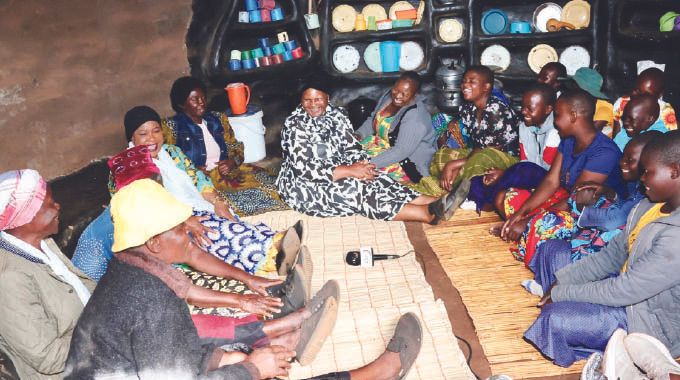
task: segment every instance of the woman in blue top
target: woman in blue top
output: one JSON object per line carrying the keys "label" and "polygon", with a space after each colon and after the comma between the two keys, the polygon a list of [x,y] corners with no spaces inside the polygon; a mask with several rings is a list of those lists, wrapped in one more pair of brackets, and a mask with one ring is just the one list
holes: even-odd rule
{"label": "woman in blue top", "polygon": [[566,210],[566,202],[562,202],[544,211],[539,207],[561,188],[571,192],[576,186],[586,182],[603,183],[615,190],[619,196],[626,196],[626,191],[618,164],[621,153],[613,141],[599,132],[592,123],[595,106],[595,99],[585,91],[577,89],[562,94],[556,103],[555,112],[555,126],[562,139],[558,149],[558,153],[549,172],[528,200],[508,218],[501,230],[501,235],[504,239],[516,241],[524,234],[516,257],[528,264],[542,241],[552,238],[562,238],[554,235],[555,231],[564,230],[563,223],[569,230],[574,221]]}

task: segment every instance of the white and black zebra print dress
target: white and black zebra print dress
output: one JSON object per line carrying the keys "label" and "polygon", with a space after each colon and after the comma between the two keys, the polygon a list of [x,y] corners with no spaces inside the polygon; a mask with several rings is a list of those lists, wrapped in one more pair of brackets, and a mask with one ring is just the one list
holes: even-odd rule
{"label": "white and black zebra print dress", "polygon": [[284,159],[276,184],[283,200],[293,209],[312,216],[346,216],[358,214],[374,219],[391,220],[407,204],[419,196],[420,194],[396,182],[385,174],[381,174],[372,181],[363,182],[355,178],[347,178],[333,182],[333,170],[340,165],[346,165],[369,159],[357,139],[353,136],[350,121],[341,108],[328,105],[325,114],[316,118],[310,117],[302,107],[298,106],[295,110],[285,121],[282,133],[282,147]]}

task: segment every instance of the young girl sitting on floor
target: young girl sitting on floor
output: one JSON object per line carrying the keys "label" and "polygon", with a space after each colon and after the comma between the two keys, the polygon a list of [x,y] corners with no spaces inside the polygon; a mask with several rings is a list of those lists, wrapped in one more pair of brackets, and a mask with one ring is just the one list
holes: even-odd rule
{"label": "young girl sitting on floor", "polygon": [[613,140],[622,151],[631,138],[647,131],[654,130],[663,133],[669,131],[662,122],[658,120],[659,110],[659,106],[656,99],[652,95],[641,94],[632,97],[625,107],[622,118],[623,128],[614,136]]}
{"label": "young girl sitting on floor", "polygon": [[648,199],[644,199],[632,210],[623,233],[614,238],[600,253],[585,258],[558,271],[555,284],[538,305],[542,307],[541,315],[523,335],[557,364],[566,367],[577,360],[586,358],[591,352],[603,350],[609,338],[618,327],[631,332],[641,332],[655,337],[668,347],[675,358],[680,354],[680,276],[680,257],[677,253],[677,247],[680,242],[680,214],[677,210],[680,205],[680,132],[671,132],[648,143],[641,156],[641,163],[644,170],[641,178]]}

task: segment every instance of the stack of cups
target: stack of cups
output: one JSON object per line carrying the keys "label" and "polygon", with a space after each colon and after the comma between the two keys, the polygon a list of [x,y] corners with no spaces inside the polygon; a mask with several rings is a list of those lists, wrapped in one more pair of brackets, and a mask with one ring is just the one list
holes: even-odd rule
{"label": "stack of cups", "polygon": [[230,54],[229,67],[230,71],[238,71],[242,69],[242,52],[238,50],[232,50]]}
{"label": "stack of cups", "polygon": [[258,47],[251,50],[232,50],[230,55],[229,66],[230,71],[248,70],[260,67],[266,67],[298,59],[304,57],[304,51],[298,44],[296,40],[288,40],[288,34],[284,32],[278,34],[278,43],[271,45],[269,38],[264,37],[258,39]]}
{"label": "stack of cups", "polygon": [[238,23],[256,23],[265,22],[280,21],[284,19],[282,8],[276,6],[275,0],[244,0],[245,6],[245,11],[240,11],[238,15]]}

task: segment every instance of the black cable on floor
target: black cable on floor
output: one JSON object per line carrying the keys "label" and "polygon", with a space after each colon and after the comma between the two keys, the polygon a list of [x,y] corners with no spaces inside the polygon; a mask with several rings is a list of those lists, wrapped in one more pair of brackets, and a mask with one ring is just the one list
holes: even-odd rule
{"label": "black cable on floor", "polygon": [[[469,355],[463,355],[466,356],[466,364],[467,364],[469,368],[470,366],[472,355],[472,348],[469,342],[463,338],[460,337],[456,335],[455,336],[458,340],[462,341],[467,348]],[[470,368],[471,373],[472,372],[476,379],[481,380],[481,378]]]}

